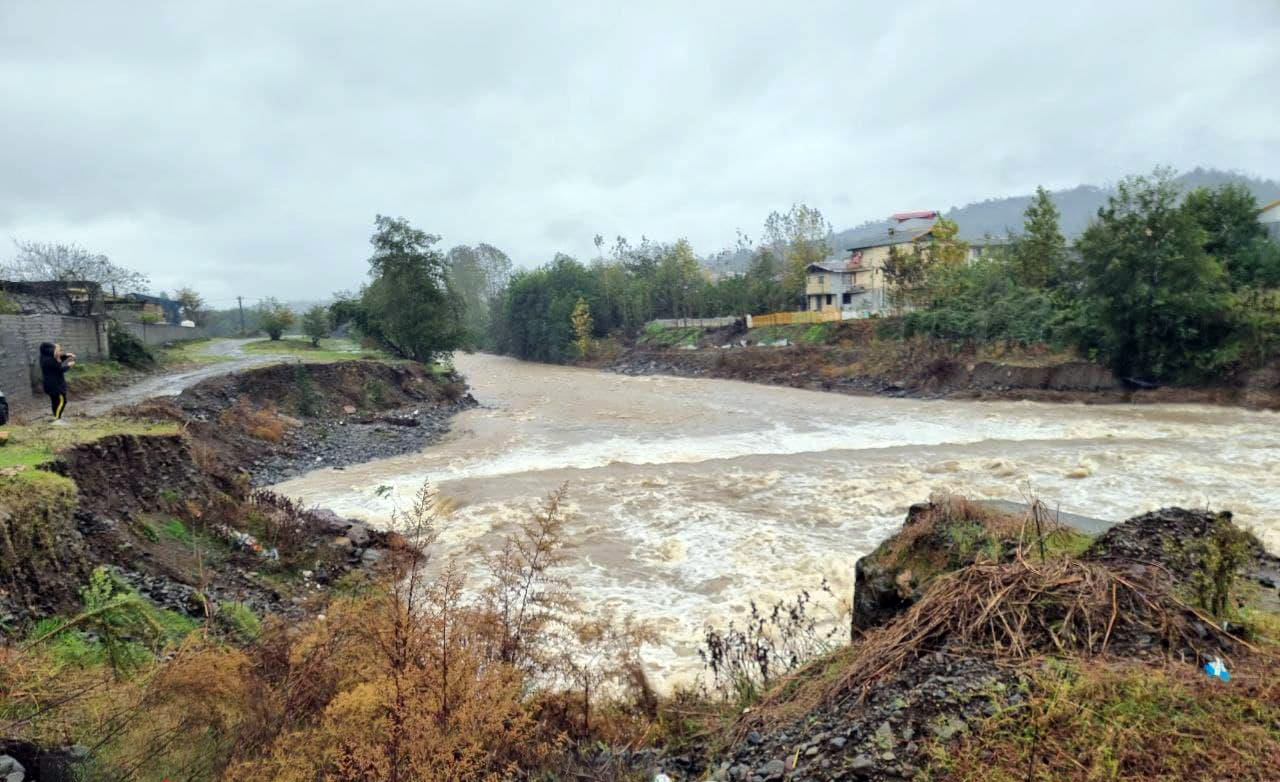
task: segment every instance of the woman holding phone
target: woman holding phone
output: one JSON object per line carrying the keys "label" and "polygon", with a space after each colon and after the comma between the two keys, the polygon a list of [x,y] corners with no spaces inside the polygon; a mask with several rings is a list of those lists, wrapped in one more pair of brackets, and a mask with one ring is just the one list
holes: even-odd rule
{"label": "woman holding phone", "polygon": [[75,355],[71,353],[62,353],[59,344],[45,342],[40,345],[40,364],[44,391],[50,397],[53,420],[54,424],[61,424],[67,400],[67,386],[65,376],[66,371],[75,364]]}

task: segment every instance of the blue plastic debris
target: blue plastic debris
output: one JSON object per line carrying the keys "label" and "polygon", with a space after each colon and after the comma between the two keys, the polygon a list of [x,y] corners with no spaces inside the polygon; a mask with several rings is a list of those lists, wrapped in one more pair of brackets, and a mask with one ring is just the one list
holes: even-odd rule
{"label": "blue plastic debris", "polygon": [[1220,657],[1215,657],[1213,661],[1204,665],[1204,670],[1210,677],[1217,678],[1225,682],[1229,682],[1231,678],[1225,666]]}

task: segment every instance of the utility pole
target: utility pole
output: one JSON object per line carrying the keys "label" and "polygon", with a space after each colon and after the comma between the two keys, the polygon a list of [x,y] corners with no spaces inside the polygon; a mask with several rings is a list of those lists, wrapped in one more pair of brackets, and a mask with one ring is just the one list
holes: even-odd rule
{"label": "utility pole", "polygon": [[243,339],[245,335],[245,326],[242,296],[237,296],[238,306],[239,306],[240,328],[240,335]]}

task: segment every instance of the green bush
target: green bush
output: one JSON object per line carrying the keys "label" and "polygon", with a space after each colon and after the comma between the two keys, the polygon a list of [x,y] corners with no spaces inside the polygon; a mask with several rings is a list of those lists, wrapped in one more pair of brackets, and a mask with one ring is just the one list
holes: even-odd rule
{"label": "green bush", "polygon": [[225,622],[234,634],[241,640],[245,642],[250,642],[257,639],[261,632],[261,624],[259,619],[250,607],[242,603],[221,602],[218,607],[218,617]]}
{"label": "green bush", "polygon": [[114,321],[110,321],[109,330],[109,349],[112,360],[134,369],[147,370],[154,368],[157,362],[156,356],[152,352],[144,343]]}
{"label": "green bush", "polygon": [[1020,285],[1003,260],[981,259],[972,263],[940,268],[931,273],[928,287],[929,302],[926,308],[908,313],[902,320],[902,336],[924,335],[944,340],[982,343],[1003,341],[1024,345],[1054,341],[1060,306],[1047,291]]}
{"label": "green bush", "polygon": [[318,413],[321,398],[311,377],[310,371],[306,366],[300,365],[295,370],[296,405],[298,414],[305,417],[312,417]]}

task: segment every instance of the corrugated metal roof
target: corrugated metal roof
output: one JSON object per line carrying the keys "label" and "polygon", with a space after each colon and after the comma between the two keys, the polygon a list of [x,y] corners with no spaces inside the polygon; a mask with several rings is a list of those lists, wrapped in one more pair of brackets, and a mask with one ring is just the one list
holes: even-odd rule
{"label": "corrugated metal roof", "polygon": [[847,264],[847,259],[842,258],[840,259],[830,259],[820,262],[813,263],[808,266],[806,271],[824,271],[834,273],[845,273],[851,271],[859,271],[860,267],[849,268]]}
{"label": "corrugated metal roof", "polygon": [[845,248],[851,251],[868,248],[908,243],[928,233],[937,221],[936,212],[933,217],[911,217],[901,220],[891,218],[860,230],[846,241]]}

